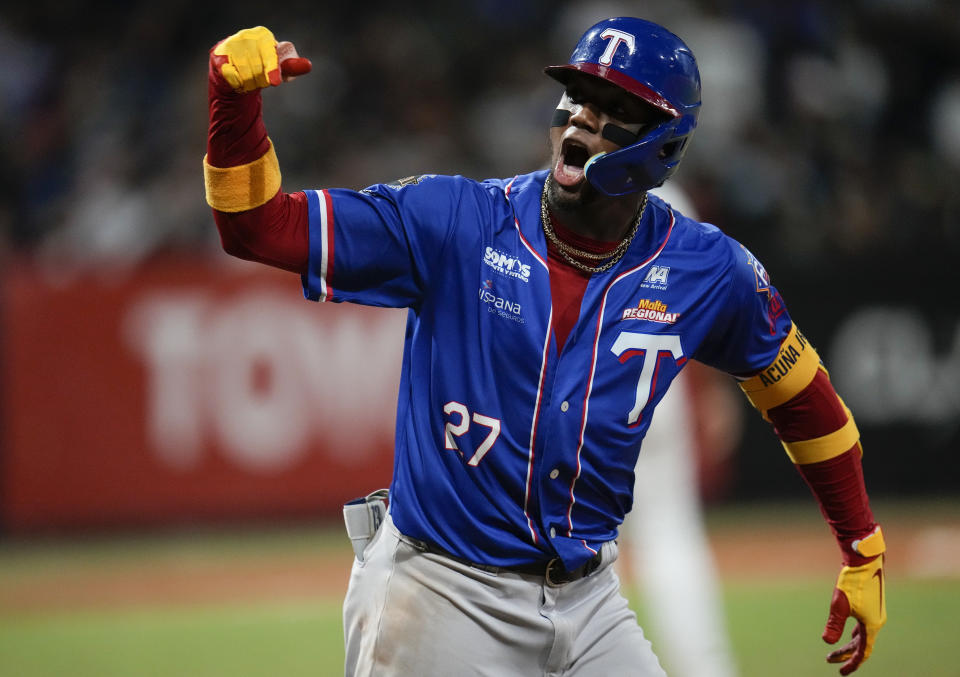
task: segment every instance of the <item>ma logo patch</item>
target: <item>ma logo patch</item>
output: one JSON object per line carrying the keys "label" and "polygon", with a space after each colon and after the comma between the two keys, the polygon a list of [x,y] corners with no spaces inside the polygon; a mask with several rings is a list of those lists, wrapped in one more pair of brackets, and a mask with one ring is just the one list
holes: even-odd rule
{"label": "ma logo patch", "polygon": [[667,288],[668,277],[670,272],[670,266],[651,266],[645,277],[641,287],[645,287],[663,290]]}

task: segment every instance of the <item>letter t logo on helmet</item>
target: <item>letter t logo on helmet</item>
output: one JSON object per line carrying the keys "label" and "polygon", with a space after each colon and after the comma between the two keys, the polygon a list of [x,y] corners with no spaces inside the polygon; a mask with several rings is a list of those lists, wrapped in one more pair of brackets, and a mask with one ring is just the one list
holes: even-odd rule
{"label": "letter t logo on helmet", "polygon": [[625,43],[629,51],[633,52],[635,48],[635,39],[634,35],[612,28],[607,28],[600,34],[600,38],[609,40],[607,47],[600,59],[601,64],[609,66],[612,62],[613,57],[621,43]]}
{"label": "letter t logo on helmet", "polygon": [[620,17],[604,20],[594,25],[581,37],[567,64],[546,67],[544,72],[565,85],[572,73],[577,72],[602,79],[623,89],[667,114],[669,119],[651,129],[643,130],[634,143],[609,153],[593,156],[585,167],[586,177],[595,188],[605,194],[613,196],[648,190],[660,185],[674,174],[696,127],[701,104],[701,91],[699,70],[692,52],[680,38],[658,24],[637,18]]}

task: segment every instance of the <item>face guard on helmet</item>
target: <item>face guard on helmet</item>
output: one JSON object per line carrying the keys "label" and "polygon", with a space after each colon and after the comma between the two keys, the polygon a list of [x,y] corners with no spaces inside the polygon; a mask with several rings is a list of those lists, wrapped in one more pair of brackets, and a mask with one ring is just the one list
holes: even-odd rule
{"label": "face guard on helmet", "polygon": [[566,85],[572,73],[578,72],[605,80],[636,96],[669,115],[668,120],[634,134],[620,128],[602,131],[604,136],[623,146],[618,150],[593,156],[584,167],[586,177],[595,188],[606,195],[615,196],[646,190],[659,186],[675,172],[696,126],[701,103],[699,70],[692,52],[680,38],[655,23],[635,18],[621,17],[598,22],[583,35],[573,52],[568,64],[546,67],[545,73]]}

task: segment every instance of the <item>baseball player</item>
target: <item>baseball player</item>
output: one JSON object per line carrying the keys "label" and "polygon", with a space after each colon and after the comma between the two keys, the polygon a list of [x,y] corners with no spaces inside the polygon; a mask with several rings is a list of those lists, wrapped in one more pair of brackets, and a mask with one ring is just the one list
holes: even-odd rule
{"label": "baseball player", "polygon": [[[344,606],[347,675],[662,675],[663,670],[623,596],[614,569],[619,525],[631,507],[634,468],[654,407],[691,358],[731,374],[775,431],[816,498],[839,543],[842,562],[823,639],[835,644],[848,617],[856,619],[851,642],[827,655],[848,675],[868,657],[884,620],[883,536],[871,513],[863,481],[859,437],[852,416],[836,394],[811,342],[800,332],[762,265],[748,250],[713,227],[687,218],[647,192],[674,174],[697,125],[701,84],[695,58],[681,39],[656,24],[631,17],[600,21],[583,35],[568,62],[545,69],[563,88],[549,131],[551,169],[481,182],[458,176],[423,175],[355,190],[282,191],[278,158],[261,119],[261,90],[307,72],[310,64],[263,26],[240,31],[215,45],[210,54],[208,146],[204,164],[206,192],[227,253],[300,273],[305,296],[313,300],[408,308],[389,509],[377,528],[382,494],[359,504],[370,519],[366,532],[351,518],[357,553]],[[344,422],[362,434],[363,421]]]}

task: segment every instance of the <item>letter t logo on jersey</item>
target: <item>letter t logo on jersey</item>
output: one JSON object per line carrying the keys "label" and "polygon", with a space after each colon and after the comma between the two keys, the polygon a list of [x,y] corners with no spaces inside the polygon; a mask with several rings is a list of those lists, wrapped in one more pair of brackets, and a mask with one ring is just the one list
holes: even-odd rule
{"label": "letter t logo on jersey", "polygon": [[610,40],[604,52],[599,60],[602,65],[611,65],[615,53],[620,44],[624,43],[627,45],[629,52],[633,52],[635,48],[635,39],[634,35],[612,28],[607,28],[600,35],[601,38]]}

